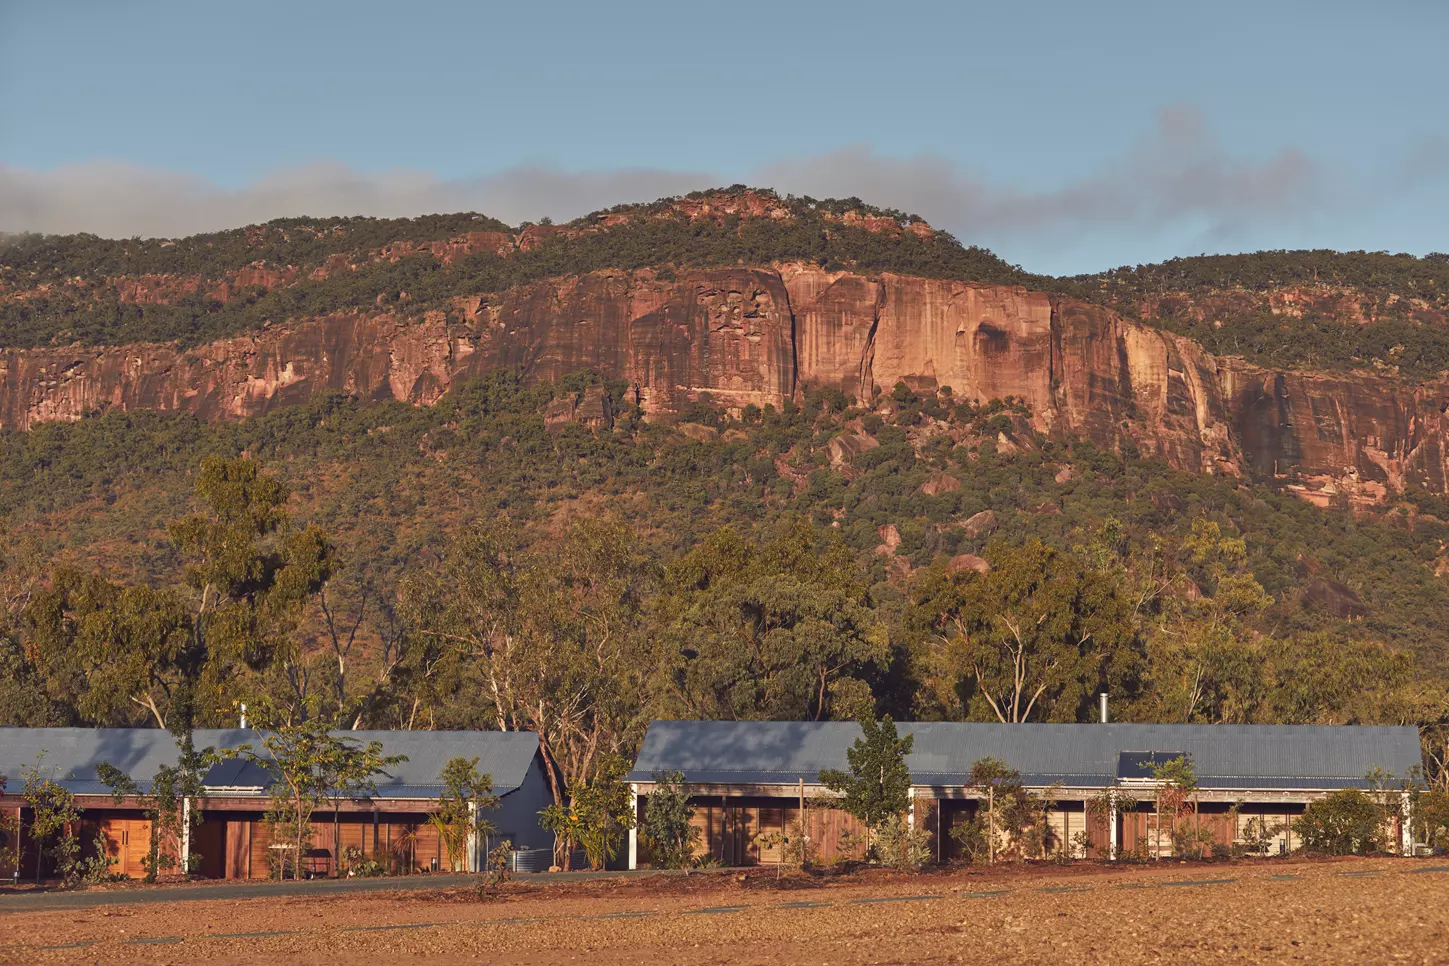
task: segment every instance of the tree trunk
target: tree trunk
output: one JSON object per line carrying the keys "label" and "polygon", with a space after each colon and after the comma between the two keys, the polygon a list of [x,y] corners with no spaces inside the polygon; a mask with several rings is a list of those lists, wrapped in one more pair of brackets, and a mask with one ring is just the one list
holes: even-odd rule
{"label": "tree trunk", "polygon": [[[539,740],[540,750],[545,762],[545,770],[549,781],[555,804],[562,808],[564,803],[564,795],[557,766],[543,736],[543,728],[539,727]],[[560,854],[556,854],[557,863],[562,871],[570,871],[570,863],[572,848],[572,839],[566,835],[560,835],[559,839],[561,846]]]}
{"label": "tree trunk", "polygon": [[303,829],[302,814],[302,802],[299,794],[294,801],[294,830],[295,842],[293,866],[294,881],[301,881],[302,877],[301,870]]}
{"label": "tree trunk", "polygon": [[1201,831],[1200,810],[1198,806],[1197,797],[1195,792],[1193,801],[1195,837],[1196,841],[1195,846],[1199,858],[1203,858],[1203,844],[1201,836]]}

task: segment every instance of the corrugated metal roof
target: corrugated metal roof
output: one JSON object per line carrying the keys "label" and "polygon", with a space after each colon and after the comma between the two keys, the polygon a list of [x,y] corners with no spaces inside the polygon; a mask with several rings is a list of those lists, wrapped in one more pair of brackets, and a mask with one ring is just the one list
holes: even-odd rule
{"label": "corrugated metal roof", "polygon": [[[1117,782],[1120,756],[1125,753],[1180,752],[1191,756],[1201,787],[1228,789],[1333,789],[1359,784],[1374,766],[1402,777],[1421,762],[1418,735],[1413,727],[1231,725],[902,723],[898,730],[915,738],[908,764],[918,785],[956,786],[963,785],[974,761],[994,756],[1021,772],[1027,784],[1102,787]],[[847,767],[846,751],[861,733],[857,724],[846,722],[743,722],[655,721],[649,727],[631,780],[650,781],[659,773],[680,770],[690,782],[706,784],[793,784],[802,779],[814,784],[821,769]]]}
{"label": "corrugated metal roof", "polygon": [[[0,728],[0,774],[7,777],[7,793],[16,794],[23,784],[22,770],[40,760],[42,772],[77,794],[109,794],[109,789],[98,781],[97,766],[104,761],[114,765],[146,789],[160,766],[176,764],[176,741],[169,732],[158,729]],[[522,785],[539,745],[534,732],[442,731],[343,731],[337,735],[365,745],[373,739],[382,743],[384,755],[406,755],[408,760],[392,767],[375,781],[381,798],[435,798],[441,790],[440,774],[445,763],[455,757],[478,758],[478,771],[492,775],[495,792],[502,795]],[[232,749],[248,743],[260,752],[262,734],[254,730],[228,729],[199,729],[193,734],[196,748]],[[248,777],[239,768],[236,776]],[[218,772],[218,783],[226,778]]]}

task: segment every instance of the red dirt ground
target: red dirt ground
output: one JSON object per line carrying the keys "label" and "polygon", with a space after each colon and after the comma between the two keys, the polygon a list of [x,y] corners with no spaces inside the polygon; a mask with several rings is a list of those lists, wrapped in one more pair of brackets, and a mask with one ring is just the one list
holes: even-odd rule
{"label": "red dirt ground", "polygon": [[871,873],[835,878],[775,877],[763,871],[547,885],[514,883],[484,902],[468,890],[193,901],[72,909],[8,911],[0,897],[0,962],[31,963],[388,963],[646,964],[804,964],[951,963],[1035,964],[1228,963],[1449,963],[1449,866],[1438,860],[1377,859],[1325,862],[1275,861],[1209,865],[1022,867],[906,875]]}

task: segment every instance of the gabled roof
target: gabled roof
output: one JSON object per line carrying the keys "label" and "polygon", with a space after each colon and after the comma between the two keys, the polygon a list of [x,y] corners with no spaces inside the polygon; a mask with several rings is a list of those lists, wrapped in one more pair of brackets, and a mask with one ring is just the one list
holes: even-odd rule
{"label": "gabled roof", "polygon": [[[898,723],[900,733],[914,735],[914,748],[907,760],[915,784],[925,786],[964,786],[972,764],[983,757],[996,757],[1021,772],[1028,785],[1101,788],[1118,782],[1122,759],[1131,765],[1150,759],[1154,752],[1189,755],[1203,789],[1329,790],[1363,784],[1364,776],[1376,766],[1403,778],[1420,762],[1420,745],[1414,727],[1219,725],[918,723]],[[693,784],[815,784],[822,769],[848,768],[846,751],[861,733],[857,724],[846,722],[742,722],[656,721],[651,724],[630,780],[651,782],[657,774],[678,770]]]}
{"label": "gabled roof", "polygon": [[[175,738],[161,729],[0,728],[0,774],[7,778],[6,795],[17,795],[24,783],[23,769],[40,761],[42,773],[78,794],[109,794],[109,789],[98,780],[97,766],[104,761],[126,773],[145,790],[161,766],[177,763]],[[406,755],[408,760],[391,767],[376,779],[379,799],[430,799],[442,793],[440,774],[445,763],[455,757],[478,758],[478,771],[492,776],[495,793],[503,795],[521,786],[539,748],[538,735],[532,732],[456,731],[338,731],[339,736],[364,745],[374,740],[382,743],[384,755]],[[261,793],[262,770],[248,762],[224,762],[207,773],[208,785],[244,793]],[[196,748],[234,749],[245,743],[262,752],[262,734],[252,729],[200,729],[193,733]]]}

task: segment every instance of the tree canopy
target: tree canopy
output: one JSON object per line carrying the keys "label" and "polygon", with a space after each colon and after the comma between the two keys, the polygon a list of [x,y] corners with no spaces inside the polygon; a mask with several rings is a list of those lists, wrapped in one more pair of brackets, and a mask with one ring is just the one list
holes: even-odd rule
{"label": "tree canopy", "polygon": [[[317,718],[334,727],[536,730],[558,803],[608,755],[631,756],[654,718],[1086,721],[1107,689],[1116,720],[1245,723],[1415,723],[1423,729],[1430,777],[1442,784],[1449,731],[1449,587],[1441,575],[1449,509],[1427,493],[1392,494],[1384,509],[1356,514],[1313,506],[1267,487],[1176,472],[1157,462],[1035,435],[1016,401],[974,406],[908,389],[880,411],[810,390],[784,408],[734,415],[704,407],[692,416],[720,430],[706,439],[638,418],[622,388],[588,372],[540,386],[497,372],[425,409],[334,397],[237,423],[204,424],[182,414],[118,413],[0,438],[0,720],[10,724],[218,726],[236,723],[239,703],[269,703],[295,724]],[[548,424],[543,410],[596,384],[619,400],[613,427]],[[880,443],[858,460],[832,461],[832,441],[863,432]]]}

